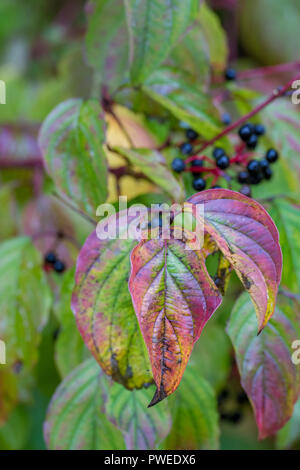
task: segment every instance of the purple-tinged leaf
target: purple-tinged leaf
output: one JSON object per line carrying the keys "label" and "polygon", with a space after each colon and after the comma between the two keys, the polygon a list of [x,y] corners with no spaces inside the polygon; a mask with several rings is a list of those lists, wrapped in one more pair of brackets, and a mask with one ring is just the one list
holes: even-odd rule
{"label": "purple-tinged leaf", "polygon": [[293,349],[292,343],[300,338],[300,313],[299,304],[292,300],[279,296],[274,315],[259,336],[257,336],[253,305],[245,293],[236,302],[231,315],[227,330],[235,349],[237,361],[241,377],[241,382],[252,404],[254,410],[260,438],[262,439],[275,433],[287,422],[292,415],[294,405],[300,394],[300,370],[299,365],[294,364],[292,360]]}
{"label": "purple-tinged leaf", "polygon": [[192,350],[194,344],[198,339],[205,324],[221,302],[221,297],[206,269],[203,253],[186,249],[185,241],[173,239],[169,240],[157,239],[141,241],[133,250],[131,256],[131,273],[129,284],[134,306],[145,342],[147,346],[157,390],[150,405],[154,405],[173,392],[178,387]]}
{"label": "purple-tinged leaf", "polygon": [[218,189],[200,192],[194,195],[189,199],[190,203],[204,205],[204,228],[212,237],[225,257],[231,264],[246,289],[249,293],[255,306],[260,332],[267,323],[274,311],[278,287],[281,278],[282,262],[282,256],[279,241],[278,232],[274,223],[264,208],[256,201],[233,191]]}
{"label": "purple-tinged leaf", "polygon": [[[97,233],[93,232],[86,241],[78,257],[74,292],[72,299],[72,308],[76,317],[77,325],[85,343],[106,373],[129,389],[141,387],[152,382],[152,378],[147,354],[133,307],[128,287],[128,281],[130,270],[130,252],[138,241],[131,239],[115,239],[101,240],[97,237]],[[120,234],[129,227],[125,221],[128,212],[118,213],[116,220],[120,227]],[[98,224],[97,231],[104,229],[114,220],[114,215]],[[138,217],[128,217],[128,225],[135,221]]]}

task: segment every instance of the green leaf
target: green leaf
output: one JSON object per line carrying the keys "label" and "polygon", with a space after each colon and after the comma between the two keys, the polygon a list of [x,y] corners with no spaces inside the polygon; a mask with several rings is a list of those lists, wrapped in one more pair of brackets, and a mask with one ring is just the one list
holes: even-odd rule
{"label": "green leaf", "polygon": [[15,235],[17,231],[15,201],[12,187],[8,185],[1,187],[0,192],[0,220],[6,223],[1,223],[0,230],[0,241],[11,237]]}
{"label": "green leaf", "polygon": [[130,53],[131,79],[134,84],[142,83],[166,59],[169,53],[180,37],[195,17],[198,0],[174,0],[170,2],[166,0],[147,0],[143,2],[136,0],[125,0],[126,9],[130,42]]}
{"label": "green leaf", "polygon": [[90,355],[77,328],[75,318],[71,310],[71,299],[74,286],[74,269],[67,271],[61,285],[59,301],[55,306],[55,313],[60,323],[59,334],[55,346],[55,358],[58,369],[61,376],[64,377],[69,374],[72,370],[90,356]]}
{"label": "green leaf", "polygon": [[[117,223],[121,232],[120,238],[102,240],[98,238],[97,233],[105,232],[109,226],[115,222],[114,216],[109,217],[100,222],[97,227],[97,232],[93,232],[86,241],[79,255],[76,272],[76,283],[72,300],[72,309],[75,315],[79,330],[87,346],[106,373],[129,389],[140,388],[152,382],[149,360],[133,307],[128,287],[128,281],[130,270],[130,253],[137,241],[130,239],[122,239],[123,231],[127,229],[126,214],[124,210],[117,215]],[[129,222],[137,218],[128,216]]]}
{"label": "green leaf", "polygon": [[294,352],[292,345],[294,341],[300,338],[300,321],[299,306],[295,301],[279,296],[273,317],[269,321],[264,330],[257,336],[256,324],[254,316],[254,308],[246,294],[242,294],[237,301],[231,315],[227,330],[234,346],[239,370],[241,377],[241,383],[249,398],[254,410],[260,438],[262,439],[277,432],[292,416],[294,404],[299,397],[300,389],[300,367],[292,362],[292,356]]}
{"label": "green leaf", "polygon": [[97,101],[84,101],[80,99],[70,99],[60,104],[48,115],[41,128],[39,136],[39,143],[48,172],[53,179],[58,189],[74,203],[89,214],[94,215],[98,206],[105,201],[107,194],[107,170],[105,154],[103,149],[104,137],[104,122],[101,115],[101,109]]}
{"label": "green leaf", "polygon": [[173,450],[181,449],[186,450],[213,449],[217,449],[219,445],[219,433],[217,403],[214,391],[209,384],[201,375],[199,368],[199,362],[194,360],[193,355],[182,380],[175,395],[168,398],[168,402],[171,412],[173,424],[171,431],[164,443],[163,448]]}
{"label": "green leaf", "polygon": [[124,4],[122,0],[92,0],[88,5],[87,9],[88,17],[88,26],[85,41],[88,62],[94,67],[99,74],[100,81],[113,89],[119,86],[125,80],[128,69],[128,36],[126,24],[125,9]]}
{"label": "green leaf", "polygon": [[224,385],[228,377],[231,367],[231,356],[230,358],[231,344],[223,328],[216,324],[213,317],[207,324],[199,341],[195,345],[191,357],[191,363],[196,365],[199,373],[204,379],[206,379],[215,390],[220,390]]}
{"label": "green leaf", "polygon": [[[0,420],[0,427],[6,422],[11,412],[17,403],[18,395],[17,390],[17,386],[16,377],[10,369],[5,365],[1,364],[0,367]],[[1,439],[1,427],[0,429],[0,441]]]}
{"label": "green leaf", "polygon": [[184,197],[183,189],[170,170],[166,166],[166,162],[164,156],[156,150],[146,149],[147,148],[135,149],[128,149],[119,147],[113,148],[118,153],[127,158],[131,164],[135,166],[146,176],[153,182],[171,196],[176,201],[182,201]]}
{"label": "green leaf", "polygon": [[203,3],[200,8],[199,13],[197,16],[197,19],[203,32],[204,36],[208,46],[210,63],[212,67],[219,71],[223,71],[227,64],[228,49],[227,42],[227,38],[226,34],[221,25],[219,18],[216,13],[205,4],[207,3]]}
{"label": "green leaf", "polygon": [[47,321],[52,298],[42,267],[42,261],[40,255],[27,237],[18,237],[2,243],[0,247],[0,338],[6,342],[7,363],[12,365],[16,362],[21,362],[26,368],[30,368],[36,363],[38,355],[38,346],[40,342],[41,332]]}
{"label": "green leaf", "polygon": [[[156,71],[145,83],[143,87],[144,92],[154,100],[164,107],[178,119],[187,123],[201,135],[206,139],[212,138],[220,132],[219,121],[219,113],[208,96],[198,87],[192,84],[180,75],[169,68],[165,68]],[[219,142],[227,151],[231,151],[231,145],[226,137],[219,140]]]}
{"label": "green leaf", "polygon": [[292,447],[296,442],[300,440],[300,400],[298,400],[295,405],[293,414],[291,418],[281,430],[277,433],[276,440],[276,447],[279,449],[288,449]]}
{"label": "green leaf", "polygon": [[121,433],[111,424],[101,410],[104,405],[102,398],[101,387],[102,374],[101,370],[94,359],[89,359],[79,366],[65,378],[56,391],[52,399],[48,410],[44,427],[44,433],[45,439],[48,449],[65,450],[119,450],[124,449],[124,444]]}
{"label": "green leaf", "polygon": [[159,444],[169,433],[171,426],[171,418],[167,403],[162,403],[155,408],[149,409],[147,405],[151,399],[153,394],[153,386],[149,389],[135,390],[130,392],[118,384],[114,384],[110,387],[107,387],[106,394],[105,412],[107,417],[111,421],[121,430],[126,444],[126,448],[130,450],[144,450],[155,449]]}
{"label": "green leaf", "polygon": [[282,199],[277,199],[273,201],[270,211],[269,211],[276,225],[280,235],[280,243],[283,255],[283,269],[281,282],[290,290],[298,294],[300,287],[300,247],[299,230],[300,210],[299,206],[294,205]]}

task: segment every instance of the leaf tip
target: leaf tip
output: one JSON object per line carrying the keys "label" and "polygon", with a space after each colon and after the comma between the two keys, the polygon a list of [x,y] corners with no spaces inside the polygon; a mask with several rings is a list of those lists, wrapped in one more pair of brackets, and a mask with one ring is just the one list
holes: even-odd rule
{"label": "leaf tip", "polygon": [[149,408],[157,404],[167,397],[167,395],[163,389],[162,387],[160,390],[157,388],[153,397],[151,401],[148,406],[148,408]]}

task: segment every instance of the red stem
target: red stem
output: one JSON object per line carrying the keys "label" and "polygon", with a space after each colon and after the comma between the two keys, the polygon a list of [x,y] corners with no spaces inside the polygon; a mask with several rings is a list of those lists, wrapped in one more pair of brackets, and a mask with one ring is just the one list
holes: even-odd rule
{"label": "red stem", "polygon": [[259,105],[257,106],[251,111],[230,125],[212,139],[206,142],[201,148],[197,150],[197,153],[200,153],[213,144],[221,138],[229,133],[237,127],[238,127],[260,111],[275,100],[286,93],[289,89],[293,83],[295,81],[300,79],[300,74],[294,78],[289,81],[286,85],[281,88],[276,88],[278,89],[273,90],[272,94]]}
{"label": "red stem", "polygon": [[257,68],[238,72],[238,80],[245,80],[254,78],[267,75],[290,72],[296,70],[300,70],[300,62],[298,61],[288,63],[262,67]]}

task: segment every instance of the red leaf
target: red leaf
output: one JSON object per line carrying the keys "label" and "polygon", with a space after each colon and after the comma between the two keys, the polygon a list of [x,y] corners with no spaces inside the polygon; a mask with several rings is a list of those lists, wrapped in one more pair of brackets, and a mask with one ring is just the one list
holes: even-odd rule
{"label": "red leaf", "polygon": [[143,336],[148,349],[153,375],[157,386],[157,390],[149,406],[154,405],[175,391],[180,382],[192,350],[194,344],[199,337],[204,326],[221,302],[221,297],[206,269],[204,255],[200,252],[186,250],[184,241],[173,239],[169,240],[153,239],[141,241],[133,250],[131,256],[131,262],[132,268],[129,283],[129,287]]}
{"label": "red leaf", "polygon": [[282,257],[277,229],[271,218],[263,207],[256,201],[234,191],[218,189],[200,192],[194,195],[188,200],[192,204],[204,204],[204,228],[212,237],[225,257],[231,264],[251,297],[255,307],[259,325],[260,332],[267,323],[274,311],[278,287],[281,278],[282,262]]}

